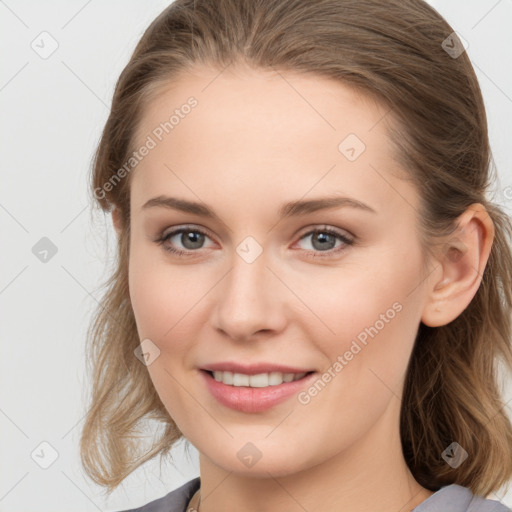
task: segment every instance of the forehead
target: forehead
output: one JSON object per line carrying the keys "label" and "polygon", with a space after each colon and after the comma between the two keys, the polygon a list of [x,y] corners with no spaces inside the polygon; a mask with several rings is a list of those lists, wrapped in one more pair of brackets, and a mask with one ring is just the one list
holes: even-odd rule
{"label": "forehead", "polygon": [[[173,81],[156,88],[144,111],[137,133],[138,139],[169,118],[174,111],[187,104],[187,100],[192,97],[198,102],[193,111],[193,120],[206,129],[214,127],[219,134],[237,134],[237,141],[245,135],[256,140],[279,141],[296,138],[323,139],[326,146],[333,146],[344,133],[351,131],[364,139],[370,138],[370,133],[386,114],[389,109],[355,88],[331,79],[287,71],[256,70],[248,67],[229,67],[223,71],[196,66],[178,75]],[[176,125],[173,129],[173,135],[184,130]],[[380,130],[375,130],[375,140],[381,135]]]}
{"label": "forehead", "polygon": [[[223,183],[223,193],[236,192],[236,184],[251,191],[267,190],[266,199],[271,200],[270,186],[278,191],[277,196],[290,195],[290,199],[296,199],[314,188],[316,192],[335,189],[341,192],[349,192],[366,202],[372,202],[376,209],[399,199],[401,194],[409,195],[410,201],[415,202],[414,192],[408,185],[392,175],[398,168],[386,133],[388,108],[349,86],[327,78],[288,72],[232,68],[222,71],[198,66],[183,73],[165,87],[148,103],[138,128],[136,148],[150,136],[156,144],[134,173],[132,186],[138,189],[136,200],[153,193],[164,183],[176,184],[178,174],[186,177],[196,191],[209,192]],[[190,97],[196,105],[190,109]]]}

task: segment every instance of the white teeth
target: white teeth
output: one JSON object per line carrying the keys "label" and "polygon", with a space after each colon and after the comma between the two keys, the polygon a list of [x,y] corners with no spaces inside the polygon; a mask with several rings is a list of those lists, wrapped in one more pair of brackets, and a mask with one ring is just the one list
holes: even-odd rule
{"label": "white teeth", "polygon": [[283,383],[291,382],[300,379],[306,375],[306,373],[301,373],[297,374],[293,373],[285,373],[277,372],[263,373],[254,375],[250,375],[225,371],[214,371],[213,374],[215,380],[219,382],[237,387],[241,386],[252,387],[265,387],[279,385]]}
{"label": "white teeth", "polygon": [[250,378],[249,380],[249,375],[242,374],[238,373],[234,373],[233,376],[233,385],[236,386],[249,386]]}
{"label": "white teeth", "polygon": [[271,385],[278,385],[282,383],[283,382],[282,373],[280,372],[270,372],[269,375],[268,384]]}
{"label": "white teeth", "polygon": [[261,374],[251,375],[249,379],[249,383],[250,387],[268,387],[269,385],[269,376],[266,372]]}

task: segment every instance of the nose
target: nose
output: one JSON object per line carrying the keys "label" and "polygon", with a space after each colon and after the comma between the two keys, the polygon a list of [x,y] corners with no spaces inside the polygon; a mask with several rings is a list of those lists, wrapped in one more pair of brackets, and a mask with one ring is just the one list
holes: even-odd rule
{"label": "nose", "polygon": [[235,252],[232,259],[232,266],[216,289],[215,305],[212,315],[213,326],[230,338],[237,341],[247,341],[263,333],[268,334],[281,332],[286,323],[284,287],[273,271],[264,251],[258,258],[251,262],[247,261]]}

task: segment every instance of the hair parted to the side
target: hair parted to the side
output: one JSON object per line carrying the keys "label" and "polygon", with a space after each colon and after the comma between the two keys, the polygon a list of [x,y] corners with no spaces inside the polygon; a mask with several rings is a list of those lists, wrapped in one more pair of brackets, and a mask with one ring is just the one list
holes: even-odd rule
{"label": "hair parted to the side", "polygon": [[[495,226],[495,238],[479,290],[468,307],[452,323],[434,328],[420,324],[407,372],[401,408],[400,431],[405,459],[417,482],[433,491],[453,482],[470,488],[474,494],[485,495],[508,483],[512,476],[512,426],[504,408],[499,381],[498,363],[512,371],[512,222],[508,215],[487,197],[491,179],[491,158],[484,105],[477,79],[466,52],[454,59],[440,45],[453,31],[449,24],[423,0],[194,0],[177,0],[164,10],[147,29],[116,84],[111,111],[95,155],[91,179],[92,199],[106,213],[117,207],[124,225],[118,239],[117,267],[105,285],[107,289],[88,333],[88,351],[93,386],[80,444],[82,463],[88,475],[110,493],[137,467],[157,454],[168,455],[173,444],[183,436],[159,399],[145,366],[133,355],[139,341],[128,291],[128,270],[130,227],[130,176],[106,192],[103,186],[129,158],[142,112],[160,86],[171,83],[190,66],[203,64],[220,70],[242,63],[261,70],[291,71],[334,79],[374,98],[389,109],[386,119],[393,120],[389,133],[398,162],[421,196],[420,227],[425,254],[431,255],[454,230],[456,220],[472,203],[483,203]],[[147,418],[161,421],[166,428],[149,451],[141,454],[140,427]],[[463,464],[453,469],[440,455],[455,440],[470,454]]]}

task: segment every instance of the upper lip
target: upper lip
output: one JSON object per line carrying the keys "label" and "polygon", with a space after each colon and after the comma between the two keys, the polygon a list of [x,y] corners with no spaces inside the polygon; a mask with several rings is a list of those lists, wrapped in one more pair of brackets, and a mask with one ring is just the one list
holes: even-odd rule
{"label": "upper lip", "polygon": [[251,375],[274,372],[289,373],[307,373],[314,370],[277,364],[261,362],[260,363],[244,364],[233,362],[220,362],[206,365],[201,367],[201,369],[209,371],[230,371],[234,373],[239,373]]}

